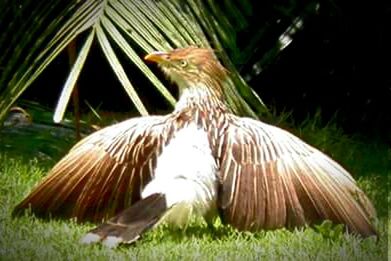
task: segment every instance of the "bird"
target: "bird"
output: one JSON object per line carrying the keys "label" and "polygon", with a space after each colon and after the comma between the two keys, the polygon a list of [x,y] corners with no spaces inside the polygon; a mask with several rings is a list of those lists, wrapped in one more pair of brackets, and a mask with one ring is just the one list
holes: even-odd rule
{"label": "bird", "polygon": [[4,127],[13,127],[26,126],[32,124],[32,118],[30,114],[25,110],[19,106],[15,106],[10,108],[9,113],[3,124]]}
{"label": "bird", "polygon": [[38,216],[51,217],[74,218],[79,222],[92,221],[98,224],[80,240],[85,244],[99,243],[112,247],[137,241],[146,232],[162,223],[172,224],[184,230],[192,217],[201,217],[210,225],[216,218],[240,231],[255,231],[285,228],[293,229],[318,224],[325,220],[344,225],[347,232],[367,237],[378,235],[374,223],[376,212],[370,200],[360,188],[350,173],[333,159],[286,130],[255,119],[237,116],[228,106],[224,97],[224,84],[230,73],[220,62],[213,49],[192,46],[165,51],[154,51],[143,57],[147,62],[156,64],[178,88],[179,98],[172,112],[165,115],[138,116],[104,128],[89,135],[78,143],[51,169],[46,177],[13,209],[16,215],[28,209]]}

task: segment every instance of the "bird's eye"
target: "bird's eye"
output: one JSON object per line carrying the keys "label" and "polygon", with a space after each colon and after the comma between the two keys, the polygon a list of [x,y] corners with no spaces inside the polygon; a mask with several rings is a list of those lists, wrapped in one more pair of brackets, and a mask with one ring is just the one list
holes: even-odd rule
{"label": "bird's eye", "polygon": [[188,64],[186,60],[181,60],[179,64],[181,67],[186,67]]}

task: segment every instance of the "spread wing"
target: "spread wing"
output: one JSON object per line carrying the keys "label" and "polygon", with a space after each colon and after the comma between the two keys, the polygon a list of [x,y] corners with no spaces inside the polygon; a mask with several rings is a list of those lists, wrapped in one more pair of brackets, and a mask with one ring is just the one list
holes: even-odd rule
{"label": "spread wing", "polygon": [[107,127],[92,134],[75,145],[67,155],[56,164],[44,180],[15,208],[14,213],[20,213],[23,209],[31,207],[33,213],[43,216],[76,217],[78,221],[90,220],[97,221],[111,217],[136,201],[140,198],[141,191],[153,175],[157,157],[160,153],[170,126],[167,122],[167,117],[157,116],[135,118]]}
{"label": "spread wing", "polygon": [[279,128],[254,120],[243,118],[234,117],[221,141],[219,149],[222,185],[219,198],[223,221],[231,224],[239,229],[249,230],[278,228],[283,226],[292,227],[315,223],[326,219],[347,225],[348,230],[367,236],[375,234],[375,230],[371,223],[375,215],[375,211],[369,200],[357,186],[351,175],[337,163],[321,152],[305,143],[291,134]]}

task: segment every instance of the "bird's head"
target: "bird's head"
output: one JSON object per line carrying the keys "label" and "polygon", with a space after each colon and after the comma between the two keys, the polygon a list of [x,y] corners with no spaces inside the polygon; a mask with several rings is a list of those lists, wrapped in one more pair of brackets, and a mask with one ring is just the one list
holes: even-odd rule
{"label": "bird's head", "polygon": [[210,86],[225,80],[228,71],[222,66],[211,49],[194,47],[191,47],[176,49],[166,52],[153,52],[145,56],[145,60],[157,63],[159,66],[168,77],[170,79],[177,84],[180,89],[181,89],[200,84],[204,84]]}

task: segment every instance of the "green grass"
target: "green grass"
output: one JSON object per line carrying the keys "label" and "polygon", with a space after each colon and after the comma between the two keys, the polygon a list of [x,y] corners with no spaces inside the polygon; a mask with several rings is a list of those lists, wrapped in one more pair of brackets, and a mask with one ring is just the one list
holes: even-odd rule
{"label": "green grass", "polygon": [[5,152],[0,152],[0,260],[147,260],[316,260],[386,260],[390,254],[388,246],[391,224],[388,207],[391,197],[388,191],[390,170],[389,161],[391,153],[389,148],[382,143],[365,142],[358,138],[345,135],[334,125],[320,127],[312,122],[308,122],[293,131],[298,135],[331,155],[354,174],[360,185],[372,200],[378,212],[379,221],[377,225],[381,236],[377,242],[374,238],[363,239],[343,233],[339,226],[331,226],[327,223],[317,228],[307,228],[290,231],[283,229],[272,231],[261,231],[256,233],[240,232],[227,226],[216,223],[214,231],[209,230],[202,224],[193,224],[184,232],[162,227],[148,233],[134,245],[121,247],[117,249],[108,249],[100,245],[86,246],[79,243],[80,239],[94,224],[78,224],[71,220],[42,220],[28,214],[18,218],[11,218],[12,209],[48,171],[47,163],[33,159],[26,162],[26,154],[19,158]]}

